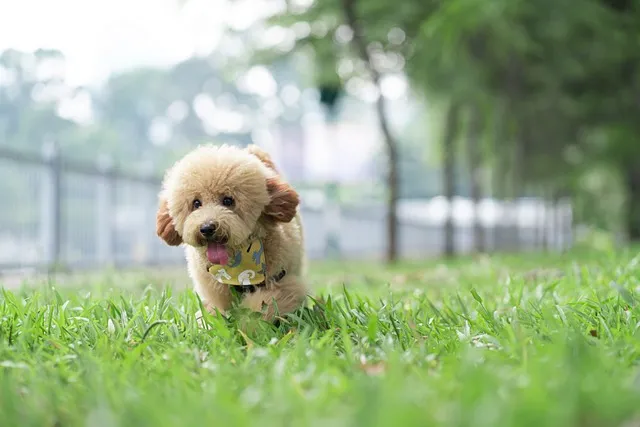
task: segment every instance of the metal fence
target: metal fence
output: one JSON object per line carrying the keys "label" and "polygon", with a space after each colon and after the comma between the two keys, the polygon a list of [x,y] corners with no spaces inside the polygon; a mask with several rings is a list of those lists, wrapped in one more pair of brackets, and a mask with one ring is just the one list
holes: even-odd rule
{"label": "metal fence", "polygon": [[[41,155],[27,154],[0,148],[0,272],[15,269],[43,269],[55,266],[72,269],[176,264],[184,262],[181,248],[167,247],[155,234],[155,218],[160,180],[156,177],[137,176],[120,172],[108,166],[73,162],[59,157],[55,151]],[[325,258],[329,254],[345,258],[381,257],[385,250],[385,208],[379,204],[341,206],[327,198],[315,205],[304,202],[312,190],[325,197],[323,187],[302,187],[300,189],[302,197],[301,213],[305,227],[307,253],[311,259]],[[503,212],[483,219],[490,250],[526,250],[539,248],[546,244],[558,250],[571,244],[571,204],[549,206],[539,203],[523,211],[523,204],[509,205],[497,203]],[[404,257],[426,257],[440,254],[444,246],[444,219],[428,213],[420,215],[412,204],[402,205],[399,232],[400,255]],[[456,250],[462,254],[472,249],[472,227],[468,220],[456,219],[455,224]]]}

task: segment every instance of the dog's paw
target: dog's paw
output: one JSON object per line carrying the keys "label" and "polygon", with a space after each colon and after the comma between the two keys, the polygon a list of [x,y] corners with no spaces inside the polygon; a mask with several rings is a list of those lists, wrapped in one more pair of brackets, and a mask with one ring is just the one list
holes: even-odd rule
{"label": "dog's paw", "polygon": [[196,321],[197,324],[200,329],[205,329],[209,331],[210,327],[206,322],[204,318],[203,314],[201,310],[198,310],[195,315]]}

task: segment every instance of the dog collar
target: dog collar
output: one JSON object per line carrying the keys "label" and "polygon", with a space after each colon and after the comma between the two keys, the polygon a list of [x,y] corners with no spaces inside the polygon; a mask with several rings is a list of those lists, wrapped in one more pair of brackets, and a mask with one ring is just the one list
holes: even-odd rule
{"label": "dog collar", "polygon": [[[253,293],[262,288],[266,287],[266,282],[263,282],[256,285],[248,285],[234,286],[231,288],[239,294]],[[271,278],[274,282],[278,282],[283,279],[286,275],[286,270],[282,270],[279,274]]]}
{"label": "dog collar", "polygon": [[264,284],[266,279],[266,265],[263,242],[257,238],[252,240],[243,248],[237,251],[231,256],[226,266],[214,265],[210,267],[208,271],[212,274],[219,283],[225,284],[231,286],[254,286]]}

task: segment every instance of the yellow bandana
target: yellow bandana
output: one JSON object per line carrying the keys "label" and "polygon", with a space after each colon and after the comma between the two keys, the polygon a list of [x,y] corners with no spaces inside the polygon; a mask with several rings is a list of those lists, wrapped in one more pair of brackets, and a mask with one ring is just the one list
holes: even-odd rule
{"label": "yellow bandana", "polygon": [[241,286],[256,285],[265,281],[266,267],[264,252],[264,248],[261,240],[255,239],[249,243],[245,249],[237,251],[230,259],[226,266],[218,265],[211,266],[208,271],[221,283],[232,286]]}

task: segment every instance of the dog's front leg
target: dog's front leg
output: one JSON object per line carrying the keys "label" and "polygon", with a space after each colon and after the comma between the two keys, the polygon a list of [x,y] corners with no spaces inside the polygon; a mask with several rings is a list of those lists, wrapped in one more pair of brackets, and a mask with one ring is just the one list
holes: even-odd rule
{"label": "dog's front leg", "polygon": [[[202,301],[202,305],[209,314],[213,316],[217,316],[219,312],[224,315],[227,314],[227,310],[220,309],[215,305],[205,301]],[[206,326],[205,322],[203,318],[202,310],[198,310],[195,314],[195,316],[198,327],[205,328]]]}
{"label": "dog's front leg", "polygon": [[[203,307],[212,315],[216,316],[218,312],[226,314],[232,305],[232,296],[228,287],[220,285],[211,281],[209,277],[206,277],[208,281],[204,283],[205,287],[199,282],[196,283],[195,289],[202,302]],[[200,327],[204,327],[204,322],[201,310],[196,311],[196,320]]]}
{"label": "dog's front leg", "polygon": [[258,289],[256,292],[245,295],[242,301],[242,306],[256,312],[262,312],[264,320],[273,321],[276,315],[284,315],[292,312],[302,307],[305,301],[307,295],[306,288],[299,283],[300,279],[293,276],[289,276],[276,283],[268,284],[266,288]]}

